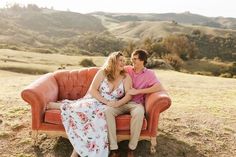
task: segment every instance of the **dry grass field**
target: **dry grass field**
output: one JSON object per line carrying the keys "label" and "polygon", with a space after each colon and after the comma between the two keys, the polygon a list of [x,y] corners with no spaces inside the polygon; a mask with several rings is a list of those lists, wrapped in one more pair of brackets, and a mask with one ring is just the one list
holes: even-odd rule
{"label": "dry grass field", "polygon": [[[173,71],[155,70],[158,77],[168,91],[172,99],[172,106],[165,112],[161,114],[157,138],[157,154],[149,155],[148,150],[150,143],[142,140],[134,154],[138,157],[152,156],[159,157],[226,157],[236,156],[236,79],[229,79],[225,78],[186,74]],[[30,106],[25,103],[20,97],[20,93],[22,89],[45,72],[57,70],[59,67],[64,66],[68,69],[79,68],[79,62],[87,56],[69,56],[49,54],[42,54],[9,50],[0,50],[0,145],[0,156],[5,157],[28,157],[32,156],[43,157],[66,157],[70,155],[72,148],[68,140],[63,138],[51,138],[41,134],[38,146],[33,146],[31,136],[31,119]],[[104,61],[104,57],[91,57],[95,64],[99,67]],[[120,149],[124,157],[127,147],[127,141],[120,142]]]}

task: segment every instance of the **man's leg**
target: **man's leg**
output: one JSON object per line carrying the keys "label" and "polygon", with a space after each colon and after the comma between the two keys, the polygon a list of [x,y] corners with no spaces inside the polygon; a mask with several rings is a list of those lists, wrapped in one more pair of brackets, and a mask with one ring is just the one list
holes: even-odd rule
{"label": "man's leg", "polygon": [[60,109],[60,106],[63,104],[60,102],[49,102],[46,107],[46,109]]}
{"label": "man's leg", "polygon": [[143,123],[144,115],[144,106],[142,104],[138,104],[133,102],[131,102],[128,104],[130,109],[130,113],[132,117],[131,120],[130,133],[131,135],[129,143],[129,148],[132,150],[136,149],[139,139]]}
{"label": "man's leg", "polygon": [[117,150],[118,148],[117,139],[116,130],[116,126],[115,117],[119,115],[120,114],[122,114],[122,109],[120,108],[115,108],[107,106],[106,111],[105,109],[105,113],[108,129],[108,137],[110,148],[110,150]]}

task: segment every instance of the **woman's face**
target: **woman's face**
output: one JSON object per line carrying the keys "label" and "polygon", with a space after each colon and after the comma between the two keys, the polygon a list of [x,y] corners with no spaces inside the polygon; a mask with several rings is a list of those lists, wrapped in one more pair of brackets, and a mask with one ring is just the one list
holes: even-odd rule
{"label": "woman's face", "polygon": [[116,66],[117,70],[121,71],[122,70],[124,69],[125,64],[125,60],[124,56],[119,56],[117,60],[117,62]]}

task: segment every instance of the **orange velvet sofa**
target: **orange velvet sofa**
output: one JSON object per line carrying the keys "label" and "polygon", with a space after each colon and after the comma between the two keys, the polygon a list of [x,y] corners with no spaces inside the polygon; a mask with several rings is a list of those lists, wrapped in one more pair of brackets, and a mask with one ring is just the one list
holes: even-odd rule
{"label": "orange velvet sofa", "polygon": [[[95,75],[99,68],[94,67],[90,68],[86,68],[77,70],[60,70],[50,73],[43,75],[28,86],[20,93],[24,101],[31,105],[32,119],[32,133],[33,137],[37,142],[37,137],[39,133],[45,133],[51,136],[61,136],[66,137],[65,131],[61,119],[60,110],[47,110],[46,107],[49,102],[54,102],[66,99],[74,100],[83,97],[86,93]],[[170,97],[168,95],[165,91],[160,91],[162,92],[158,92],[146,95],[145,102],[145,117],[143,121],[142,132],[141,130],[140,140],[147,140],[151,142],[151,146],[150,150],[152,154],[156,152],[156,140],[158,125],[159,117],[160,113],[170,107],[171,103]],[[121,115],[116,117],[117,135],[118,141],[128,140],[130,135],[130,115]]]}

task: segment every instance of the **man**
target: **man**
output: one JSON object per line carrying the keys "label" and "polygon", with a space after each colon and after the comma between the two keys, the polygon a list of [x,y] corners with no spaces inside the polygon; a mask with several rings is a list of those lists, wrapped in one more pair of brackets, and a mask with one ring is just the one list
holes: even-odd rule
{"label": "man", "polygon": [[136,148],[138,143],[141,130],[143,124],[142,124],[144,116],[144,110],[145,94],[151,93],[163,90],[163,88],[157,78],[155,74],[152,70],[146,68],[145,65],[147,62],[147,51],[139,49],[134,51],[131,56],[131,60],[134,66],[127,69],[128,74],[131,76],[133,84],[133,88],[128,91],[128,94],[133,96],[130,102],[124,105],[117,107],[108,107],[105,112],[108,128],[108,137],[110,144],[111,156],[118,156],[117,153],[118,147],[116,134],[116,130],[115,117],[121,114],[127,113],[127,112],[131,114],[130,134],[129,149],[128,156],[133,156],[133,152]]}

